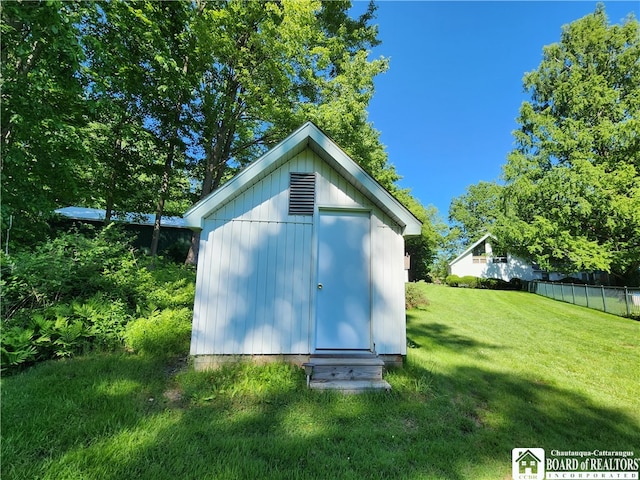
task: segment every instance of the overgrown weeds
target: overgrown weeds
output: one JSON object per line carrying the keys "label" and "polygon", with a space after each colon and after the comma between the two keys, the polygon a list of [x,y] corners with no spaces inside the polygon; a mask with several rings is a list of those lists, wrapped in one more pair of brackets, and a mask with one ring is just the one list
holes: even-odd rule
{"label": "overgrown weeds", "polygon": [[429,306],[429,301],[424,291],[423,285],[426,283],[424,281],[420,281],[416,283],[405,283],[405,303],[406,309],[423,308]]}
{"label": "overgrown weeds", "polygon": [[[147,269],[149,259],[139,254],[131,245],[130,240],[114,224],[92,234],[82,234],[76,231],[66,232],[30,250],[21,251],[8,256],[1,253],[2,321],[0,355],[2,370],[7,374],[37,362],[53,358],[68,357],[93,350],[112,351],[123,347],[127,338],[131,339],[130,348],[156,352],[161,351],[168,355],[185,352],[185,343],[188,350],[188,333],[195,288],[194,269],[165,261],[158,261],[154,270]],[[139,339],[142,331],[153,330],[153,334],[144,340]]]}

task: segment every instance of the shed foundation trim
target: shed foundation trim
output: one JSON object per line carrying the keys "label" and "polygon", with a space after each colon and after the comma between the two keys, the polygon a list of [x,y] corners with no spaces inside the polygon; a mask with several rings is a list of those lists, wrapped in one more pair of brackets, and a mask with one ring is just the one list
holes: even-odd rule
{"label": "shed foundation trim", "polygon": [[[202,371],[216,369],[228,364],[241,363],[241,362],[254,363],[259,365],[279,362],[288,363],[304,368],[304,363],[309,363],[311,356],[310,354],[288,354],[266,355],[196,355],[192,356],[193,366],[196,371]],[[379,355],[378,358],[384,362],[385,368],[398,368],[402,367],[404,363],[404,359],[403,355],[398,354],[396,355]],[[321,358],[322,354],[315,357]]]}

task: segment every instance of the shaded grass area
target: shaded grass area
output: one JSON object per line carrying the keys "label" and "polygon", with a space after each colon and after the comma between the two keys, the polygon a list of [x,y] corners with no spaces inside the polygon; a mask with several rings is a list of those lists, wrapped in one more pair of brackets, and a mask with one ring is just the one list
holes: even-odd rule
{"label": "shaded grass area", "polygon": [[239,365],[212,372],[193,373],[182,361],[166,362],[150,356],[123,354],[102,354],[44,364],[2,381],[2,478],[85,479],[166,479],[323,478],[510,479],[512,447],[583,450],[619,449],[640,451],[637,368],[640,363],[640,323],[518,292],[457,289],[424,285],[430,307],[408,312],[409,352],[405,368],[387,373],[393,392],[352,396],[306,390],[304,374],[299,368],[281,364],[261,366]]}

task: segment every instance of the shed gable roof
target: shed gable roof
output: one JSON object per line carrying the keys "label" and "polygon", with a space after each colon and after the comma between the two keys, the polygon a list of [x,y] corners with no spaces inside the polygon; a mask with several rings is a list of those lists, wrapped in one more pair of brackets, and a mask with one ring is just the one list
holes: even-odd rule
{"label": "shed gable roof", "polygon": [[249,165],[228,182],[194,205],[185,213],[184,220],[187,227],[195,229],[202,229],[204,219],[229,200],[260,180],[295,156],[306,148],[310,149],[337,171],[377,206],[387,214],[402,228],[404,236],[419,235],[421,231],[421,222],[393,196],[366,172],[312,122],[307,122],[277,145]]}

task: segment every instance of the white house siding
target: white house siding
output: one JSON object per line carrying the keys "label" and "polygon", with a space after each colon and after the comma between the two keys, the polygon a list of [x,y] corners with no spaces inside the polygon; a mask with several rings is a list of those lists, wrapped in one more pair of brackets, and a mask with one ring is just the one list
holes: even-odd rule
{"label": "white house siding", "polygon": [[403,261],[404,255],[404,241],[394,223],[367,200],[365,196],[313,152],[306,149],[218,208],[204,223],[201,239],[191,350],[191,355],[222,354],[306,354],[313,350],[315,277],[314,216],[292,216],[288,214],[289,191],[289,172],[316,172],[316,204],[322,208],[364,208],[372,211],[372,311],[373,337],[378,353],[405,354]]}
{"label": "white house siding", "polygon": [[469,253],[451,265],[450,270],[451,274],[461,276],[473,276],[483,278],[498,278],[507,281],[513,278],[518,278],[524,280],[532,280],[540,276],[533,269],[531,264],[512,256],[507,256],[507,263],[493,263],[491,257],[485,257],[486,263],[473,263],[473,254]]}

